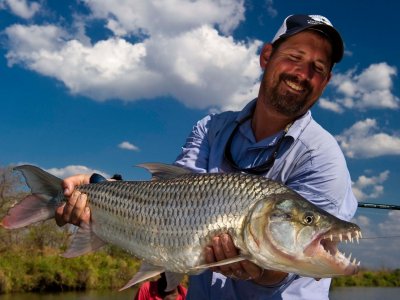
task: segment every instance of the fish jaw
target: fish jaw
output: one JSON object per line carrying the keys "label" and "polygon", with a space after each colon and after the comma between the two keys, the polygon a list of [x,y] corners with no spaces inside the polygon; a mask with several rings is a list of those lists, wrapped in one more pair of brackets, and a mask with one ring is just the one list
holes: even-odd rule
{"label": "fish jaw", "polygon": [[354,240],[358,241],[361,236],[360,228],[355,224],[347,222],[349,226],[340,230],[336,228],[334,228],[322,234],[320,234],[304,249],[304,259],[309,261],[314,267],[314,272],[318,272],[323,273],[321,277],[326,277],[354,275],[358,272],[360,264],[355,258],[351,259],[351,253],[348,257],[344,253],[340,252],[337,246],[341,242],[353,242]]}
{"label": "fish jaw", "polygon": [[[298,195],[294,196],[293,206],[290,199],[282,201],[282,197],[270,200],[268,204],[261,201],[254,208],[249,219],[247,227],[244,231],[244,237],[253,261],[264,268],[284,271],[315,278],[322,278],[346,275],[352,275],[358,273],[359,263],[350,260],[351,256],[347,257],[337,249],[338,242],[358,240],[361,236],[360,228],[355,224],[341,220],[317,207]],[[311,213],[316,220],[314,226],[307,226],[300,221],[305,215],[304,211]],[[287,210],[283,210],[280,206],[285,206]]]}

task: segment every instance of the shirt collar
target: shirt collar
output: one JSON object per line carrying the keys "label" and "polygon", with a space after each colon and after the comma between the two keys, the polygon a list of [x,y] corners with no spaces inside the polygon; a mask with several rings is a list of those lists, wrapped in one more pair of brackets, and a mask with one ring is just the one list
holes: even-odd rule
{"label": "shirt collar", "polygon": [[[310,122],[312,118],[310,109],[303,115],[295,120],[287,132],[286,137],[291,137],[295,140],[297,139]],[[255,108],[256,104],[257,98],[255,98],[248,103],[238,114],[234,122],[241,122],[245,118],[252,114]],[[239,127],[239,131],[244,135],[251,141],[255,142],[255,138],[250,125],[246,126],[246,124],[240,128]],[[272,141],[268,137],[268,144]]]}

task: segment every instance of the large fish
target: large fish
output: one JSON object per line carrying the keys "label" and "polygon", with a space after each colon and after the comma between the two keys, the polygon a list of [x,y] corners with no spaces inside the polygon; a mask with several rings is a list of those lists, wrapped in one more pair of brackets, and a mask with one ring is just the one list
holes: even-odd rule
{"label": "large fish", "polygon": [[[338,242],[358,240],[361,235],[360,228],[355,224],[341,220],[314,205],[284,185],[264,177],[237,173],[217,174],[195,174],[179,167],[155,163],[139,165],[148,169],[153,175],[152,181],[106,181],[78,186],[78,190],[88,195],[88,205],[91,210],[91,224],[83,224],[76,234],[65,256],[74,257],[93,251],[107,243],[119,246],[143,261],[142,267],[124,287],[125,288],[164,272],[167,276],[168,289],[174,288],[182,278],[183,274],[196,274],[211,266],[220,265],[247,259],[264,268],[295,273],[300,275],[318,278],[356,274],[359,264],[342,254],[337,248]],[[2,226],[10,229],[22,227],[54,217],[55,209],[64,199],[60,179],[34,166],[24,165],[14,168],[23,174],[32,193],[11,209],[1,222]],[[205,263],[203,251],[213,237],[222,233],[229,233],[240,252],[238,257],[209,265]]]}

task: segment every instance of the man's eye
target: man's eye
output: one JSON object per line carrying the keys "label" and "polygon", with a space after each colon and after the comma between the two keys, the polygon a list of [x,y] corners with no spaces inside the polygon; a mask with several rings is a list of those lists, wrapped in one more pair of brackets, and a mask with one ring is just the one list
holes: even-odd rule
{"label": "man's eye", "polygon": [[300,56],[296,55],[289,55],[289,58],[294,61],[298,61],[302,58]]}
{"label": "man's eye", "polygon": [[314,68],[317,73],[324,74],[326,73],[327,68],[323,67],[325,66],[320,66],[316,65]]}

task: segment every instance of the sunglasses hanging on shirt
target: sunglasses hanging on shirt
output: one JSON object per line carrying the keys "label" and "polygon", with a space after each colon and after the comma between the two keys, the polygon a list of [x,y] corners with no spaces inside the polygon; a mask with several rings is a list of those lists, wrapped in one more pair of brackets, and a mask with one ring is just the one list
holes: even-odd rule
{"label": "sunglasses hanging on shirt", "polygon": [[231,149],[234,136],[236,135],[241,125],[250,119],[251,119],[252,115],[250,115],[238,121],[227,142],[224,150],[224,154],[225,160],[229,163],[230,167],[237,171],[255,175],[261,175],[267,173],[272,167],[278,154],[279,150],[284,139],[292,123],[289,124],[285,129],[283,135],[279,139],[274,148],[272,154],[268,159],[268,160],[261,164],[256,166],[247,168],[243,168],[239,167],[233,158],[232,155]]}

